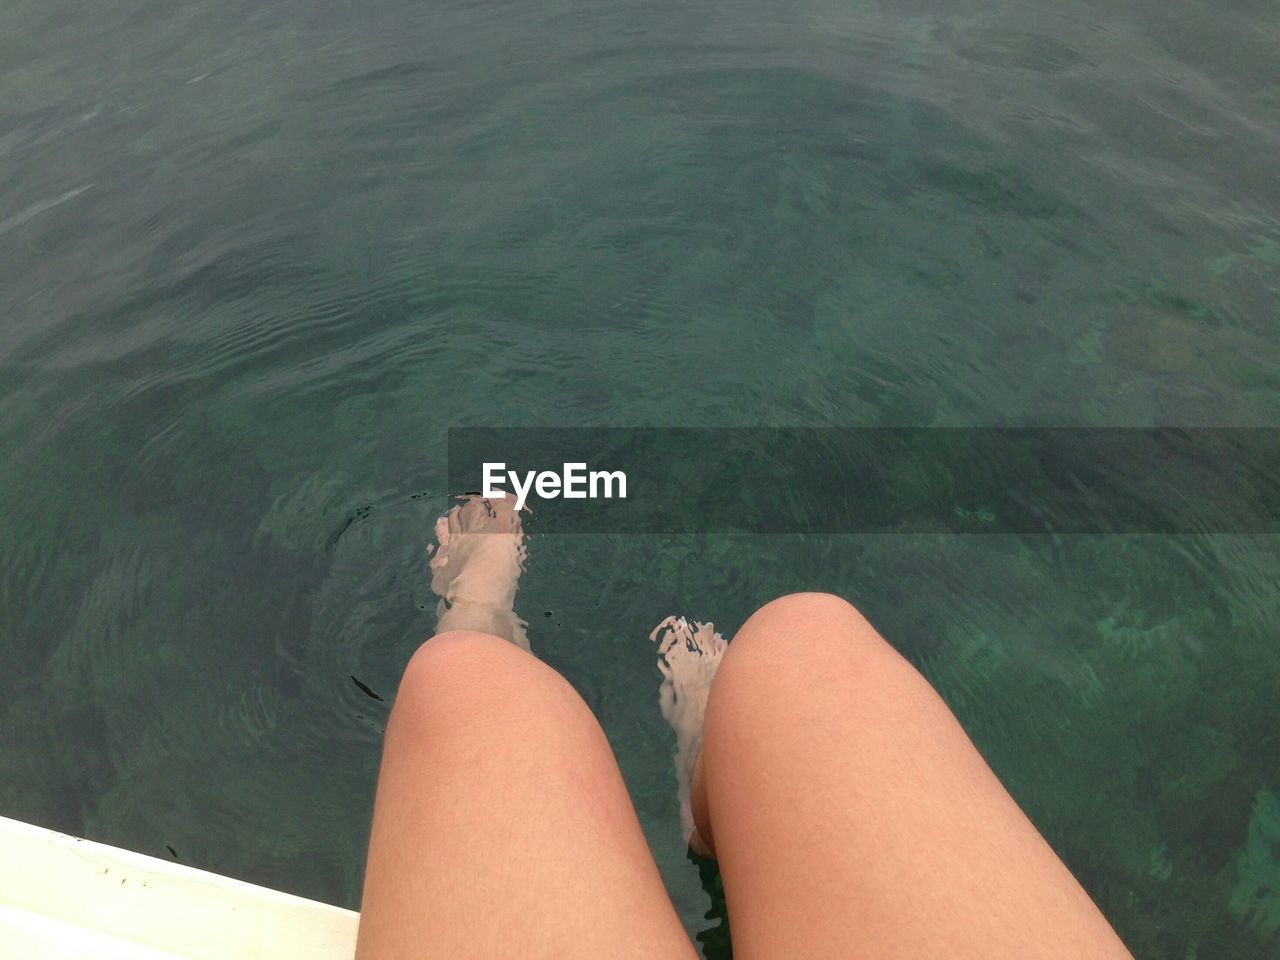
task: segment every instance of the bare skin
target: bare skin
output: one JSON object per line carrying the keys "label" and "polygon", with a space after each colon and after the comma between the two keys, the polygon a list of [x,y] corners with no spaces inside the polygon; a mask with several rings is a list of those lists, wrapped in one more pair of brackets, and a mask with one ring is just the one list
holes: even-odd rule
{"label": "bare skin", "polygon": [[387,731],[371,836],[357,952],[357,960],[488,960],[504,957],[538,960],[688,958],[697,957],[665,890],[605,736],[584,702],[554,670],[504,639],[468,630],[434,636],[415,654],[405,673]]}
{"label": "bare skin", "polygon": [[798,594],[769,603],[750,618],[731,642],[712,686],[706,715],[703,752],[695,766],[692,807],[698,834],[720,860],[736,953],[739,960],[806,958],[951,958],[955,960],[1124,960],[1131,956],[1082,888],[1010,797],[934,690],[851,605],[828,594]]}
{"label": "bare skin", "polygon": [[[853,958],[980,960],[1121,960],[1131,957],[1079,884],[1013,802],[931,686],[849,604],[827,594],[798,594],[768,603],[745,624],[724,653],[706,699],[705,727],[692,778],[693,838],[720,859],[737,956],[742,960]],[[697,956],[667,896],[604,734],[583,701],[558,674],[507,639],[470,629],[453,629],[428,640],[409,663],[388,726],[373,821],[357,960],[520,958],[676,958]]]}

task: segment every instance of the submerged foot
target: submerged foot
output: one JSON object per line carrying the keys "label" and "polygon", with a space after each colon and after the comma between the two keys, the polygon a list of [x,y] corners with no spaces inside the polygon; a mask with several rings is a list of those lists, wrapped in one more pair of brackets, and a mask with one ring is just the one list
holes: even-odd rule
{"label": "submerged foot", "polygon": [[526,550],[520,517],[514,506],[514,498],[488,498],[471,495],[437,520],[435,530],[439,546],[430,562],[432,574],[431,589],[441,598],[437,608],[438,632],[457,629],[474,630],[500,636],[528,651],[529,643],[525,630],[527,624],[516,615],[513,608],[519,577],[524,568]]}
{"label": "submerged foot", "polygon": [[727,645],[725,640],[715,631],[713,622],[702,623],[672,616],[662,621],[651,633],[650,640],[658,640],[658,666],[664,678],[660,687],[660,708],[677,735],[677,752],[675,758],[682,828],[685,840],[694,852],[704,856],[712,854],[698,834],[693,816],[692,791],[695,768],[701,752],[706,707],[712,681]]}

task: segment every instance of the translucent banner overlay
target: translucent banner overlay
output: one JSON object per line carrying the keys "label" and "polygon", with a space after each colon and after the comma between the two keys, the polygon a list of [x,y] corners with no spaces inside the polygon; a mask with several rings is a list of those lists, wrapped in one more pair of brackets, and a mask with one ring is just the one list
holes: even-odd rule
{"label": "translucent banner overlay", "polygon": [[[452,493],[484,492],[486,463],[493,490],[527,487],[530,529],[551,533],[1059,533],[1280,533],[1280,428],[890,428],[826,429],[457,428],[449,430],[448,475]],[[620,494],[619,473],[625,475],[625,499]]]}

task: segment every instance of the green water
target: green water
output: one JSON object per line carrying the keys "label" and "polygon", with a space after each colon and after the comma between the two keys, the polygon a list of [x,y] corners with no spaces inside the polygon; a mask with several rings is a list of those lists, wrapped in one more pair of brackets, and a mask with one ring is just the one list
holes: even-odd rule
{"label": "green water", "polygon": [[[838,0],[715,2],[323,3],[7,0],[0,28],[0,813],[350,906],[356,905],[385,704],[367,697],[352,676],[389,701],[406,658],[434,624],[424,569],[432,519],[446,506],[445,431],[449,426],[1273,425],[1280,422],[1280,7],[1262,0],[1046,3]],[[537,536],[519,601],[536,649],[580,689],[608,731],[678,908],[711,957],[725,957],[715,880],[683,856],[649,628],[669,612],[713,619],[729,633],[763,600],[791,589],[828,589],[854,600],[939,688],[1014,793],[1142,959],[1273,958],[1280,947],[1280,547],[1276,536]]]}

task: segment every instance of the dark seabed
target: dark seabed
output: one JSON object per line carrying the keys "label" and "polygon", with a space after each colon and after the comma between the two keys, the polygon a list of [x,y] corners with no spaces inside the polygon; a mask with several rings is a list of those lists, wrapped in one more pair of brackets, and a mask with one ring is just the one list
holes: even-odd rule
{"label": "dark seabed", "polygon": [[[367,697],[352,676],[389,701],[404,663],[435,622],[425,571],[432,519],[446,507],[445,428],[467,424],[706,426],[1277,425],[1280,410],[1280,6],[1261,0],[1046,3],[832,0],[402,3],[9,0],[0,26],[0,813],[285,889],[355,907],[386,704]],[[850,597],[939,688],[995,767],[1141,959],[1273,958],[1280,937],[1280,537],[1255,533],[1172,536],[539,537],[535,520],[520,605],[536,649],[581,689],[613,741],[664,874],[691,932],[707,930],[724,902],[681,850],[668,731],[660,715],[650,627],[675,611],[735,629],[757,604],[785,590],[821,588]],[[708,957],[725,958],[722,929],[700,934]]]}

